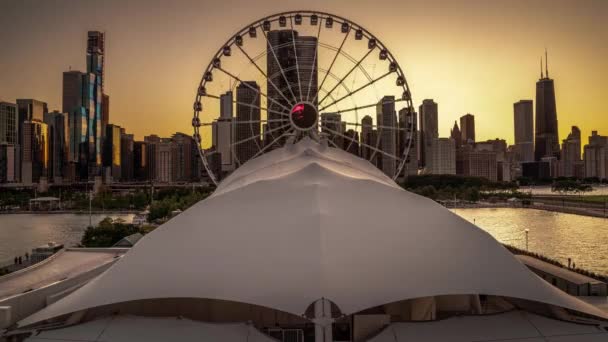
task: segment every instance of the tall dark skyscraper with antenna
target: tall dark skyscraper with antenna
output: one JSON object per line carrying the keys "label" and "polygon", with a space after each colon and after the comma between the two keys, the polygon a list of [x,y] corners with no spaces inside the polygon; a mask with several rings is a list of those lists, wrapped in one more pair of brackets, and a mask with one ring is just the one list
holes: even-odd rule
{"label": "tall dark skyscraper with antenna", "polygon": [[545,50],[545,75],[543,72],[542,57],[541,60],[541,76],[536,85],[536,113],[535,146],[535,160],[540,160],[544,157],[559,157],[560,147],[559,148],[558,126],[554,85],[554,80],[549,77],[547,54]]}

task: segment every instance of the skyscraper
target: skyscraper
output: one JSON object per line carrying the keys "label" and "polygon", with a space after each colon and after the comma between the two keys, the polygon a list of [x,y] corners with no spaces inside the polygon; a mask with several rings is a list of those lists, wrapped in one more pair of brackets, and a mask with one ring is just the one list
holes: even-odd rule
{"label": "skyscraper", "polygon": [[457,149],[458,148],[462,145],[462,134],[457,122],[456,120],[454,123],[454,125],[450,132],[450,136],[454,141]]}
{"label": "skyscraper", "polygon": [[44,122],[48,127],[49,161],[47,178],[55,183],[62,183],[66,175],[67,169],[69,136],[68,135],[68,117],[66,113],[62,113],[57,111],[44,114]]}
{"label": "skyscraper", "polygon": [[[318,101],[316,97],[318,76],[316,55],[317,51],[317,37],[299,36],[298,31],[288,30],[274,30],[267,33],[268,42],[266,59],[268,79],[267,84],[269,119],[276,120],[285,119],[284,115],[278,114],[290,110],[290,102],[310,101],[314,99],[314,104]],[[271,131],[265,139],[273,140],[282,135],[285,129],[275,129],[284,125],[284,123],[275,121],[268,124],[268,130]],[[277,140],[278,146],[284,138]]]}
{"label": "skyscraper", "polygon": [[343,144],[343,149],[348,152],[355,155],[359,156],[359,133],[353,129],[349,129],[344,132],[345,136],[349,138],[350,139],[344,139]]}
{"label": "skyscraper", "polygon": [[[397,165],[396,163],[396,159],[388,156],[388,155],[397,156],[397,132],[399,131],[379,127],[378,130],[380,137],[381,150],[387,154],[380,154],[379,158],[381,158],[381,169],[387,176],[392,177],[395,175]],[[398,127],[395,109],[395,100],[394,96],[384,96],[376,106],[377,122],[378,126],[391,127]]]}
{"label": "skyscraper", "polygon": [[121,156],[121,127],[113,124],[108,124],[106,127],[106,142],[104,145],[104,159],[103,157],[104,174],[106,182],[110,183],[115,181],[119,181],[122,175],[121,164],[122,159]]}
{"label": "skyscraper", "polygon": [[461,142],[462,144],[466,144],[475,143],[476,139],[475,134],[475,124],[474,117],[471,113],[464,115],[460,118]]}
{"label": "skyscraper", "polygon": [[514,121],[515,149],[516,157],[519,162],[529,162],[534,161],[534,138],[533,115],[533,100],[520,100],[514,104]]}
{"label": "skyscraper", "polygon": [[[237,86],[236,94],[237,100],[235,130],[235,143],[239,143],[235,147],[237,162],[242,164],[249,160],[258,152],[261,147],[260,130],[260,98],[259,93],[260,89],[258,84],[254,81],[245,81]],[[250,123],[242,123],[244,122],[252,122]]]}
{"label": "skyscraper", "polygon": [[341,124],[341,115],[338,113],[323,113],[320,115],[321,125],[321,132],[326,134],[329,141],[329,145],[332,147],[338,147],[342,148],[345,139],[339,134],[343,134]]}
{"label": "skyscraper", "polygon": [[104,94],[102,94],[102,120],[101,118],[102,123],[101,127],[102,133],[102,137],[105,137],[105,128],[108,123],[109,123],[110,111],[109,109],[110,105],[110,99],[108,95]]}
{"label": "skyscraper", "polygon": [[15,182],[19,180],[20,164],[19,131],[18,110],[16,104],[5,102],[0,102],[0,183],[5,182]]}
{"label": "skyscraper", "polygon": [[[33,99],[17,99],[18,115],[17,131],[18,133],[17,140],[18,138],[18,153],[17,172],[19,179],[23,182],[21,178],[24,173],[22,169],[24,157],[24,130],[23,126],[25,121],[33,121],[42,122],[43,120],[44,113],[48,112],[47,103]],[[28,170],[27,175],[31,174]]]}
{"label": "skyscraper", "polygon": [[137,181],[145,181],[149,180],[148,173],[148,166],[147,143],[140,141],[135,141],[134,144],[133,160],[134,164],[134,179]]}
{"label": "skyscraper", "polygon": [[558,123],[556,109],[556,103],[554,85],[554,80],[549,78],[547,55],[545,54],[546,59],[545,64],[545,74],[543,74],[541,58],[541,77],[536,84],[536,120],[535,153],[535,159],[538,161],[545,157],[555,157],[559,158],[559,150]]}
{"label": "skyscraper", "polygon": [[[81,156],[80,160],[86,160],[86,165],[80,165],[82,170],[86,168],[88,178],[92,179],[96,176],[101,176],[102,160],[102,145],[104,133],[101,131],[107,123],[102,120],[105,66],[105,33],[98,31],[89,31],[87,35],[87,48],[86,52],[87,72],[83,78],[81,97],[84,108],[87,116],[87,122],[85,142],[86,146],[85,151],[79,151],[87,156]],[[64,108],[71,114],[75,108]]]}
{"label": "skyscraper", "polygon": [[18,132],[19,125],[17,108],[16,104],[5,102],[0,102],[0,143],[18,144],[19,140],[19,130]]}
{"label": "skyscraper", "polygon": [[363,159],[370,160],[373,152],[369,146],[375,147],[376,141],[372,139],[373,124],[373,120],[371,116],[365,115],[361,121],[361,132],[360,136],[361,146],[361,156]]}
{"label": "skyscraper", "polygon": [[433,146],[437,138],[438,140],[438,105],[431,99],[425,99],[419,108],[420,118],[420,142],[419,146],[420,150],[420,155],[421,166],[431,170],[432,168],[432,162]]}
{"label": "skyscraper", "polygon": [[221,166],[219,167],[222,172],[228,172],[234,170],[234,161],[233,150],[231,145],[234,141],[234,131],[237,127],[233,127],[233,93],[231,90],[220,96],[220,116],[218,120],[212,123],[212,133],[213,145],[218,153],[220,154],[220,160]]}
{"label": "skyscraper", "polygon": [[48,125],[38,120],[32,120],[30,121],[24,121],[22,124],[23,129],[22,136],[23,145],[22,150],[21,177],[21,182],[25,184],[39,183],[42,178],[47,176],[49,155]]}
{"label": "skyscraper", "polygon": [[125,129],[121,127],[120,139],[121,173],[120,180],[124,182],[129,182],[134,180],[134,134],[127,134]]}

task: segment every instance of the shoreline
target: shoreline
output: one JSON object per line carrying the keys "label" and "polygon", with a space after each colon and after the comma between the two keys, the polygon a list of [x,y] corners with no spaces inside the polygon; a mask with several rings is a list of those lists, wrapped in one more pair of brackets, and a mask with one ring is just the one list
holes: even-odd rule
{"label": "shoreline", "polygon": [[[41,211],[37,211],[20,210],[16,211],[0,211],[0,215],[19,214],[45,214],[43,215],[52,214],[66,214],[87,215],[89,214],[89,210],[63,210]],[[137,214],[142,211],[136,210],[117,210],[109,211],[91,210],[90,214],[95,215],[99,215],[106,214],[110,215],[125,214]]]}
{"label": "shoreline", "polygon": [[540,204],[532,204],[525,206],[517,205],[486,203],[481,203],[477,204],[471,204],[451,206],[445,206],[449,209],[473,209],[496,208],[530,209],[541,210],[583,216],[599,218],[608,219],[608,214],[604,214],[604,212],[590,208],[570,207],[566,207],[554,205]]}

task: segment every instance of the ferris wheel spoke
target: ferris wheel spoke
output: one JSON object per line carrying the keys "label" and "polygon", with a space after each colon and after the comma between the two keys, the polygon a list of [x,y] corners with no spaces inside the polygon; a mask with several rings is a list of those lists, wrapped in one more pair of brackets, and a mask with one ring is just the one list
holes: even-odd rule
{"label": "ferris wheel spoke", "polygon": [[[330,91],[330,93],[331,93],[351,74],[371,53],[375,49],[369,49],[367,53],[353,66],[345,76],[340,79],[339,83],[334,86]],[[327,97],[327,95],[318,102],[322,103]]]}
{"label": "ferris wheel spoke", "polygon": [[290,124],[286,124],[286,125],[281,126],[253,136],[246,138],[237,142],[232,143],[230,146],[233,147],[249,141],[251,141],[262,136],[263,134],[267,134],[286,128],[290,126]]}
{"label": "ferris wheel spoke", "polygon": [[271,142],[270,143],[265,145],[264,148],[263,148],[254,155],[251,159],[254,159],[262,154],[277,142],[282,138],[292,133],[292,130],[287,130],[289,131],[286,131],[282,134],[276,138]]}
{"label": "ferris wheel spoke", "polygon": [[291,84],[287,78],[283,70],[283,68],[277,57],[273,47],[272,46],[270,42],[266,33],[261,25],[260,26],[261,31],[266,39],[267,45],[271,51],[275,61],[279,67],[280,70],[284,80],[285,81],[294,100],[294,103],[297,103],[298,101],[292,89]]}
{"label": "ferris wheel spoke", "polygon": [[[269,109],[265,107],[257,106],[254,105],[233,100],[232,103],[234,104],[241,105],[261,110],[261,111],[265,111],[268,113],[278,114],[279,115],[289,117],[289,116],[286,111],[281,112]],[[208,94],[204,95],[206,97],[217,99],[221,99],[220,96]],[[279,121],[285,121],[283,120],[276,120]]]}
{"label": "ferris wheel spoke", "polygon": [[383,75],[373,80],[362,86],[357,89],[350,92],[337,100],[335,100],[329,104],[318,110],[322,111],[334,105],[348,97],[354,95],[354,94],[383,79],[392,73],[392,71],[389,71]]}
{"label": "ferris wheel spoke", "polygon": [[[342,42],[341,43],[328,69],[326,74],[323,79],[320,85],[319,84],[319,89],[321,89],[324,84],[334,65],[337,59],[340,54],[345,43],[350,33],[351,29],[349,28],[348,32],[345,35]],[[311,102],[313,103],[317,100],[318,96],[318,92]]]}
{"label": "ferris wheel spoke", "polygon": [[[318,50],[319,44],[320,35],[322,24],[322,19],[320,19],[318,25],[318,30],[316,40],[314,58],[313,56],[313,61],[309,78],[309,83],[307,89],[306,101],[309,101],[310,91],[312,87],[312,82],[314,74],[315,69],[319,68],[315,68],[317,61]],[[317,69],[317,73],[318,75],[318,70]],[[317,77],[317,82],[318,80],[318,76]],[[318,89],[317,92],[318,94]],[[315,97],[316,99],[316,94]]]}
{"label": "ferris wheel spoke", "polygon": [[286,96],[283,94],[272,80],[250,56],[241,46],[237,45],[237,46],[240,50],[256,68],[268,81],[274,88],[284,100],[292,106],[296,105],[289,100],[288,100]]}
{"label": "ferris wheel spoke", "polygon": [[296,64],[296,72],[298,83],[299,94],[299,98],[300,102],[303,101],[303,96],[301,82],[299,64],[296,45],[295,35],[293,27],[293,17],[290,16],[291,33],[292,37],[292,42],[294,53],[295,60]]}
{"label": "ferris wheel spoke", "polygon": [[339,149],[343,149],[337,145],[333,140],[328,137],[327,141],[332,144],[335,148]]}
{"label": "ferris wheel spoke", "polygon": [[332,133],[350,141],[358,143],[360,146],[364,146],[384,155],[395,160],[399,161],[402,160],[398,157],[388,153],[370,145],[361,142],[355,139],[345,135],[339,132],[329,128],[326,126],[322,126],[322,129],[325,129],[331,133]]}
{"label": "ferris wheel spoke", "polygon": [[240,84],[247,86],[247,87],[260,95],[265,97],[270,101],[276,104],[287,112],[290,112],[290,109],[286,107],[280,103],[269,97],[268,96],[268,95],[261,91],[248,84],[248,83],[241,80],[241,79],[222,68],[216,68],[232,78],[240,82]]}
{"label": "ferris wheel spoke", "polygon": [[[352,107],[347,109],[341,110],[335,112],[333,113],[339,114],[352,111],[355,111],[368,108],[374,107],[378,105],[378,103],[372,103],[374,104],[370,104],[361,106]],[[402,99],[397,99],[395,100],[385,101],[381,103],[383,104],[387,104],[401,102],[406,101]]]}
{"label": "ferris wheel spoke", "polygon": [[369,124],[364,124],[352,122],[345,122],[346,125],[373,128],[377,128],[390,130],[407,132],[411,132],[411,130],[408,130],[404,128],[396,127],[385,126],[381,125]]}

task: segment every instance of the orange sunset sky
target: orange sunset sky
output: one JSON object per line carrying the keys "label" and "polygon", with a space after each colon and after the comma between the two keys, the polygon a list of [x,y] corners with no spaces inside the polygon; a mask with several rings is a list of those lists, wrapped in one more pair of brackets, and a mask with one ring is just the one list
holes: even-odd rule
{"label": "orange sunset sky", "polygon": [[477,141],[499,137],[513,143],[513,103],[521,99],[535,99],[535,81],[539,78],[539,58],[548,48],[550,76],[555,79],[560,139],[564,139],[572,124],[582,129],[584,144],[592,129],[608,136],[608,0],[510,0],[402,1],[312,0],[303,1],[229,0],[216,1],[198,0],[149,1],[139,0],[82,1],[40,0],[1,0],[0,7],[2,17],[0,65],[0,100],[12,102],[17,98],[33,98],[48,102],[50,110],[61,109],[62,72],[70,69],[85,70],[86,30],[106,31],[106,92],[111,97],[110,122],[123,126],[138,139],[152,133],[168,136],[177,131],[191,133],[192,102],[202,72],[217,49],[236,31],[254,20],[276,12],[301,9],[318,10],[340,15],[364,26],[386,44],[405,71],[416,107],[426,98],[433,98],[439,105],[439,136],[447,136],[454,121],[463,114],[472,113],[476,118]]}

